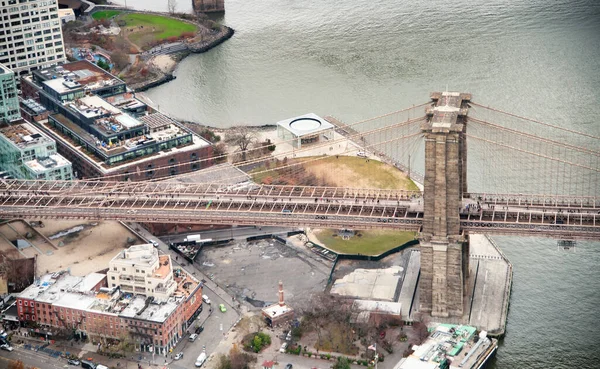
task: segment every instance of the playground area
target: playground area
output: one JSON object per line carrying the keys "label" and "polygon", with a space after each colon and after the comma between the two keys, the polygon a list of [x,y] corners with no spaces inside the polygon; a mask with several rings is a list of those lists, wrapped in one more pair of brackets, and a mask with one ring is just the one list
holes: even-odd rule
{"label": "playground area", "polygon": [[73,48],[72,47],[73,55],[77,60],[86,60],[96,64],[100,66],[107,65],[111,69],[113,68],[113,64],[111,61],[110,56],[106,54],[99,51],[94,51],[87,48],[82,48],[77,47]]}

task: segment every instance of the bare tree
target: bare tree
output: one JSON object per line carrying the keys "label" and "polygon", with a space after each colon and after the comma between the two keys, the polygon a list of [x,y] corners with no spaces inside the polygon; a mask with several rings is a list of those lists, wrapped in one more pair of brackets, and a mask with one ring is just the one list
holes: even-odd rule
{"label": "bare tree", "polygon": [[114,63],[116,65],[117,69],[122,69],[126,67],[129,62],[129,56],[124,52],[119,50],[112,53],[111,58],[111,59]]}
{"label": "bare tree", "polygon": [[168,5],[167,3],[168,11],[170,14],[174,14],[177,7],[177,0],[168,0]]}
{"label": "bare tree", "polygon": [[242,161],[245,161],[248,148],[257,141],[257,137],[255,132],[248,127],[235,127],[227,137],[226,142],[231,145],[236,146],[241,152],[242,157]]}

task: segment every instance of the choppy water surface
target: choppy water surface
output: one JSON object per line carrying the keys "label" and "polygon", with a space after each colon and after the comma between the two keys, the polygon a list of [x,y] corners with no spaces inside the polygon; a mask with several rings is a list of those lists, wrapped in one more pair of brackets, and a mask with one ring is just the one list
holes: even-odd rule
{"label": "choppy water surface", "polygon": [[[242,124],[267,124],[309,112],[336,116],[349,123],[424,102],[431,91],[449,89],[472,92],[477,102],[566,127],[599,135],[600,39],[600,2],[592,0],[469,1],[315,0],[227,0],[223,22],[236,30],[235,37],[208,53],[187,57],[176,70],[177,80],[151,90],[147,94],[164,111],[177,117],[220,127]],[[506,336],[492,368],[596,368],[600,360],[597,344],[600,340],[600,242],[579,243],[576,253],[558,252],[555,240],[502,237],[497,242],[514,264],[514,282]],[[127,5],[164,10],[166,0],[129,0]],[[188,3],[180,1],[181,9]]]}

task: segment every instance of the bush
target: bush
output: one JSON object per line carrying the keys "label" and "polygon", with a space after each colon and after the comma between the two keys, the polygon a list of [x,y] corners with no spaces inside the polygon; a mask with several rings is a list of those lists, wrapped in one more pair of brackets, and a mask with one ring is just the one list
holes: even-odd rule
{"label": "bush", "polygon": [[104,60],[99,60],[97,63],[98,66],[103,69],[107,71],[110,71],[110,65],[108,63],[103,61]]}
{"label": "bush", "polygon": [[271,339],[269,335],[265,333],[261,332],[260,332],[256,334],[252,340],[252,345],[251,347],[253,351],[257,353],[259,352],[264,348],[270,345],[271,343]]}
{"label": "bush", "polygon": [[350,362],[347,357],[338,357],[336,362],[333,366],[332,368],[335,369],[351,369]]}

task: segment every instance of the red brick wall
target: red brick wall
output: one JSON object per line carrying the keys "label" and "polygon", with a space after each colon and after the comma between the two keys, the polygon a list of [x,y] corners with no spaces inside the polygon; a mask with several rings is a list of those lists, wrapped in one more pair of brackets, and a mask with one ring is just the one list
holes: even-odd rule
{"label": "red brick wall", "polygon": [[183,303],[183,311],[184,321],[187,321],[194,313],[198,309],[202,303],[202,288],[197,288],[195,292]]}

